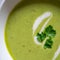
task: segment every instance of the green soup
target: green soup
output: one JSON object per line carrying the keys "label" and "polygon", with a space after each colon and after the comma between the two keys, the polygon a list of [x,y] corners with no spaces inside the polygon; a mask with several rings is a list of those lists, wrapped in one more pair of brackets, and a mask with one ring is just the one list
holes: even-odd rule
{"label": "green soup", "polygon": [[[59,40],[60,34],[60,27],[59,29],[60,25],[60,8],[54,5],[49,3],[50,4],[46,3],[44,3],[37,1],[39,2],[22,2],[18,4],[10,14],[7,21],[5,31],[5,38],[7,46],[8,49],[10,53],[13,57],[13,59],[18,60],[52,60],[55,53],[58,48],[58,47],[60,44],[60,38]],[[42,45],[38,45],[35,43],[32,34],[33,36],[33,32],[32,28],[34,23],[36,19],[44,13],[48,11],[51,12],[53,15],[51,19],[46,26],[51,25],[53,26],[56,31],[56,35],[53,39],[53,45],[51,49],[45,49],[40,46]],[[44,23],[45,22],[46,22],[46,21],[49,17],[45,19],[44,19],[43,23],[42,21],[41,23],[35,32],[35,36],[37,32],[39,32]],[[57,56],[56,60],[60,60],[60,55],[58,55],[58,58]]]}

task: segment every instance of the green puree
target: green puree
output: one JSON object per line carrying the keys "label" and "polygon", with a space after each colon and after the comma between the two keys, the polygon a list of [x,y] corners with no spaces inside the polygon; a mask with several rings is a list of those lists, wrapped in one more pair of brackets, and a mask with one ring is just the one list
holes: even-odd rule
{"label": "green puree", "polygon": [[[60,27],[59,29],[60,25],[60,11],[59,7],[55,6],[51,4],[43,3],[38,3],[40,2],[36,3],[38,2],[33,3],[33,1],[30,5],[30,1],[29,3],[22,3],[16,6],[14,9],[10,14],[7,21],[5,31],[5,39],[7,47],[10,53],[15,60],[52,60],[53,57],[56,51],[57,50],[60,43],[60,38],[59,40],[60,36]],[[45,49],[43,48],[39,45],[35,44],[32,34],[33,34],[32,28],[35,21],[37,17],[41,15],[45,12],[46,12],[49,11],[53,14],[53,16],[50,21],[47,25],[47,26],[52,25],[56,31],[56,35],[54,39],[53,37],[53,45],[51,49]],[[35,34],[38,33],[46,20],[46,18],[41,24],[41,26],[40,24],[37,30],[36,30]],[[60,60],[60,56],[59,58],[60,54],[57,58],[57,60]]]}

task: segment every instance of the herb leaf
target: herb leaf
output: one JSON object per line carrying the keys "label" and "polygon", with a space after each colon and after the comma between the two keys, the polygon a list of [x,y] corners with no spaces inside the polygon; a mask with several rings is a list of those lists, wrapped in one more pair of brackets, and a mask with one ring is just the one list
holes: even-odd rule
{"label": "herb leaf", "polygon": [[55,38],[56,32],[50,24],[45,30],[45,34],[48,36],[53,38],[54,36]]}
{"label": "herb leaf", "polygon": [[47,48],[52,48],[53,42],[54,41],[50,38],[48,39],[47,39],[44,45],[45,50]]}
{"label": "herb leaf", "polygon": [[41,34],[37,33],[37,40],[40,42],[44,42],[42,41],[46,38],[46,34],[42,32]]}

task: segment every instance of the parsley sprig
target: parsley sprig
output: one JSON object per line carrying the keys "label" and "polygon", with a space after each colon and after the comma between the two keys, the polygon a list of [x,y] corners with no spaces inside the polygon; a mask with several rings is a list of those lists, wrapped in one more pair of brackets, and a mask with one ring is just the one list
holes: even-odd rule
{"label": "parsley sprig", "polygon": [[[53,26],[49,25],[49,26],[45,28],[45,30],[40,34],[41,33],[37,33],[36,37],[37,35],[37,39],[41,44],[45,39],[46,41],[44,45],[45,50],[47,48],[52,48],[53,42],[53,40],[51,40],[55,37],[56,33],[56,30],[53,29]],[[48,39],[45,38],[49,37],[48,38]]]}

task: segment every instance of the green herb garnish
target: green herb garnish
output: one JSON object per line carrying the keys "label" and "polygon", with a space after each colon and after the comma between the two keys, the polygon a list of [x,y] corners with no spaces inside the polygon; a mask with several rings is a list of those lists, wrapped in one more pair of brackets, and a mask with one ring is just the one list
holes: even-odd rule
{"label": "green herb garnish", "polygon": [[[45,28],[45,30],[40,34],[41,33],[37,33],[36,37],[37,35],[37,40],[41,43],[45,41],[43,40],[46,40],[44,46],[45,50],[47,48],[52,48],[53,42],[53,40],[51,40],[55,37],[56,33],[56,29],[55,31],[51,25],[49,25],[49,26]],[[48,36],[48,40],[47,38]]]}
{"label": "green herb garnish", "polygon": [[45,34],[48,36],[53,38],[54,36],[55,38],[56,32],[50,24],[45,30]]}

